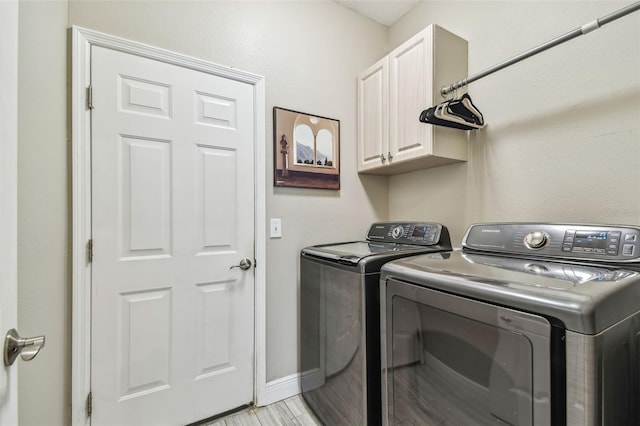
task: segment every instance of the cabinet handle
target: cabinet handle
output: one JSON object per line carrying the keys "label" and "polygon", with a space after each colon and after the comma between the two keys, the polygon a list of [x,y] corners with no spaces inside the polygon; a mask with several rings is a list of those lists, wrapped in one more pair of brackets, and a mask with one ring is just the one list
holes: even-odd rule
{"label": "cabinet handle", "polygon": [[389,151],[388,154],[388,158],[389,162],[391,162],[393,158],[393,157]]}
{"label": "cabinet handle", "polygon": [[382,163],[384,163],[386,160],[385,156],[383,155],[385,154],[380,154],[380,158]]}

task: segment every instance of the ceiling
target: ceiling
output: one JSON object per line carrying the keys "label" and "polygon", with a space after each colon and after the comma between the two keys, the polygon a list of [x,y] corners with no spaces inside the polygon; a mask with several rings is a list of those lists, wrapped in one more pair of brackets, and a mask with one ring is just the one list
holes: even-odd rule
{"label": "ceiling", "polygon": [[370,18],[378,22],[387,26],[391,26],[407,12],[415,6],[421,0],[333,0],[347,7],[362,15]]}

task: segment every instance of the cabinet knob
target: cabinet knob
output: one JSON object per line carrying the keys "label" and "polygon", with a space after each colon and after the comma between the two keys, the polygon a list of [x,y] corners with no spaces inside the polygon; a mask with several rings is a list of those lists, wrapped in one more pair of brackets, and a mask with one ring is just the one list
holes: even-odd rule
{"label": "cabinet knob", "polygon": [[393,157],[389,151],[388,154],[388,158],[389,162],[391,162],[393,158]]}
{"label": "cabinet knob", "polygon": [[380,158],[382,163],[384,163],[386,160],[385,156],[383,155],[385,154],[380,154]]}

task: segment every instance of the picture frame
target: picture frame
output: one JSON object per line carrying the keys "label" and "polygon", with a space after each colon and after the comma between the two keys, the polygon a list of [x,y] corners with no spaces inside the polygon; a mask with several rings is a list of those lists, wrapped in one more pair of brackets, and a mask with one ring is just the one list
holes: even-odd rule
{"label": "picture frame", "polygon": [[274,186],[336,190],[340,190],[340,124],[339,120],[329,118],[279,107],[273,107],[274,148]]}

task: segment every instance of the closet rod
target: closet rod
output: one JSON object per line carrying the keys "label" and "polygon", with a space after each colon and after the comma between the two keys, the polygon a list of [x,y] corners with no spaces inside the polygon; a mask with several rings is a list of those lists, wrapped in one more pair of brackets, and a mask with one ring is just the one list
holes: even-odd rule
{"label": "closet rod", "polygon": [[629,14],[640,10],[640,1],[639,1],[601,18],[597,19],[536,47],[478,73],[457,82],[441,88],[441,95],[444,97],[455,90],[509,66],[549,49],[579,36],[586,34],[599,28],[602,26]]}

